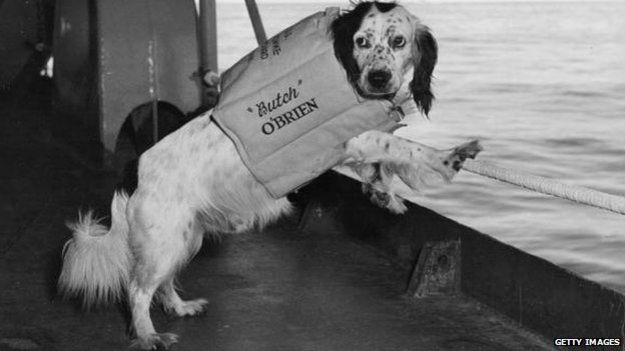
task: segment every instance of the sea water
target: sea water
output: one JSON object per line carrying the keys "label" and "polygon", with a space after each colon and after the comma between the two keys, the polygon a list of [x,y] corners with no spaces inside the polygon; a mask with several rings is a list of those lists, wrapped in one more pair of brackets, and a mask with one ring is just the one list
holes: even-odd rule
{"label": "sea water", "polygon": [[[625,2],[403,2],[406,6],[430,27],[439,44],[439,63],[435,69],[434,89],[437,99],[430,114],[431,122],[418,124],[405,131],[415,140],[440,148],[447,148],[472,138],[481,138],[485,150],[479,157],[503,166],[618,195],[625,195],[625,20]],[[414,198],[416,202],[455,220],[594,280],[625,292],[625,217],[527,191],[462,171],[451,185],[427,190]],[[245,7],[241,3],[218,3],[219,66],[224,70],[257,45]],[[260,3],[260,10],[268,36],[272,35],[304,17],[328,6],[350,7],[346,1],[331,3]]]}

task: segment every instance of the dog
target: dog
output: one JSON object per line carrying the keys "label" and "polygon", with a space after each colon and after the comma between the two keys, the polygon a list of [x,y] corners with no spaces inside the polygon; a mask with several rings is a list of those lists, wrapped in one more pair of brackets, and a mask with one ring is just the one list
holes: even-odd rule
{"label": "dog", "polygon": [[[157,333],[151,321],[149,310],[153,299],[159,300],[165,310],[179,316],[197,315],[205,309],[208,300],[200,299],[185,301],[176,293],[174,278],[199,250],[205,233],[239,233],[255,228],[261,228],[291,211],[293,207],[286,197],[276,199],[256,180],[242,161],[233,143],[212,120],[209,112],[192,120],[142,154],[139,161],[137,189],[130,196],[122,192],[115,193],[111,206],[111,225],[108,229],[98,221],[91,212],[80,214],[77,222],[69,224],[74,236],[65,245],[63,251],[64,262],[59,281],[59,293],[69,296],[82,295],[85,306],[115,301],[126,297],[132,317],[131,322],[136,337],[131,344],[141,349],[167,348],[178,340],[172,333]],[[429,29],[403,7],[394,3],[360,2],[351,11],[343,12],[331,25],[335,55],[345,69],[349,81],[361,97],[367,99],[387,99],[393,96],[406,79],[411,79],[410,87],[415,103],[426,116],[429,111],[434,97],[430,88],[433,70],[437,60],[437,44]],[[480,150],[479,142],[473,141],[450,150],[439,150],[380,131],[368,131],[344,143],[342,164],[355,170],[361,177],[374,201],[394,212],[401,213],[406,209],[391,187],[391,179],[396,176],[413,189],[422,186],[422,179],[430,175],[449,180],[459,171],[465,158],[474,157]]]}

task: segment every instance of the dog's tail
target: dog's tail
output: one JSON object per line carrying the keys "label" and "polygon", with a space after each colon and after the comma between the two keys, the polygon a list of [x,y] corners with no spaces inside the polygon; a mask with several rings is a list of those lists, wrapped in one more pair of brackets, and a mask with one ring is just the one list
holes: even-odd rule
{"label": "dog's tail", "polygon": [[67,224],[73,233],[73,238],[67,241],[63,248],[63,265],[58,284],[58,289],[60,294],[67,297],[82,296],[83,306],[87,308],[96,305],[119,301],[124,294],[128,282],[132,259],[128,241],[128,224],[125,213],[129,195],[123,192],[116,192],[113,198],[111,206],[111,226],[108,230],[104,225],[100,224],[100,219],[95,218],[92,212],[80,213],[77,222]]}

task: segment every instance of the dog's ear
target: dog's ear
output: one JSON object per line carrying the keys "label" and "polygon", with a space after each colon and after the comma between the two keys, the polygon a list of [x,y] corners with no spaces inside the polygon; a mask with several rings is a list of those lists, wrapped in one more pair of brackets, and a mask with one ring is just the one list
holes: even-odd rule
{"label": "dog's ear", "polygon": [[331,32],[333,39],[334,52],[336,57],[346,71],[348,80],[352,83],[354,83],[358,80],[360,73],[357,63],[353,56],[353,36],[356,30],[354,22],[351,17],[347,15],[344,15],[334,20],[331,26]]}
{"label": "dog's ear", "polygon": [[333,46],[335,55],[346,71],[347,75],[348,81],[355,86],[360,76],[360,71],[357,63],[353,55],[354,46],[353,37],[360,26],[364,16],[370,9],[374,2],[359,2],[354,9],[343,13],[333,21],[330,27],[330,33],[333,39]]}
{"label": "dog's ear", "polygon": [[422,112],[427,116],[431,107],[434,96],[431,89],[432,74],[437,61],[438,51],[438,45],[429,28],[417,23],[414,35],[413,51],[414,69],[413,79],[410,84],[410,88],[412,92],[414,101]]}

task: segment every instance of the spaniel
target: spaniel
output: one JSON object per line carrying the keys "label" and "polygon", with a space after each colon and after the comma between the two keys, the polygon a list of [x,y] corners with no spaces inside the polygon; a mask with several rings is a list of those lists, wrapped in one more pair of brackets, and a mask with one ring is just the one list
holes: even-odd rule
{"label": "spaniel", "polygon": [[[174,280],[177,273],[199,250],[205,233],[238,233],[254,228],[260,228],[292,210],[292,206],[286,198],[273,198],[244,165],[233,143],[212,120],[209,112],[188,123],[153,146],[140,156],[137,189],[129,196],[121,192],[115,193],[111,207],[111,227],[106,229],[91,213],[80,215],[77,222],[69,225],[74,237],[65,244],[63,252],[64,262],[59,281],[59,291],[66,296],[82,295],[85,305],[115,301],[126,295],[132,317],[131,321],[136,337],[132,345],[142,349],[167,348],[178,340],[173,333],[156,333],[149,312],[153,299],[159,301],[167,312],[180,316],[195,315],[203,311],[207,303],[206,299],[182,300],[176,291]],[[429,30],[404,8],[393,3],[360,2],[350,11],[342,13],[331,25],[335,54],[347,73],[347,78],[359,95],[366,99],[390,99],[407,79],[412,79],[409,86],[417,107],[427,116],[433,100],[430,83],[437,56],[437,44]],[[368,131],[346,142],[342,164],[353,168],[362,178],[375,201],[395,212],[403,212],[405,208],[390,186],[390,180],[395,174],[412,189],[421,186],[421,179],[433,174],[447,180],[452,178],[467,157],[473,157],[481,150],[476,140],[445,152],[380,131]]]}

